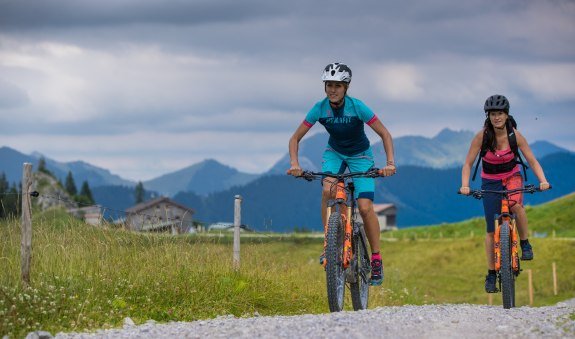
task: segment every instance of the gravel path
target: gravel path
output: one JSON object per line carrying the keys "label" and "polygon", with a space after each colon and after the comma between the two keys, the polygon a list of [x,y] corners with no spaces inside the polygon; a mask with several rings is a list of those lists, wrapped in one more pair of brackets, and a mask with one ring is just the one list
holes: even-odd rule
{"label": "gravel path", "polygon": [[[174,322],[162,324],[151,321],[137,326],[127,317],[123,329],[100,330],[94,333],[58,333],[55,337],[59,339],[72,338],[263,338],[377,338],[383,337],[394,338],[569,338],[575,338],[575,299],[571,299],[553,306],[541,307],[521,307],[505,311],[501,306],[488,306],[461,304],[414,306],[381,307],[365,311],[295,316],[257,316],[250,318],[237,318],[233,316],[222,316],[215,319],[191,322]],[[38,338],[33,332],[27,338]]]}

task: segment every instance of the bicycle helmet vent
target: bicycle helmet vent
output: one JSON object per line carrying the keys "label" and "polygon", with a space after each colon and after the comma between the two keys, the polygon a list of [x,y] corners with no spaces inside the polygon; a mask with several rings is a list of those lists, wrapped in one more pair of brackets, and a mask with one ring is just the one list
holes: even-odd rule
{"label": "bicycle helmet vent", "polygon": [[352,72],[350,68],[346,65],[341,63],[332,63],[327,65],[324,70],[322,76],[322,81],[335,81],[344,82],[350,84],[352,76]]}
{"label": "bicycle helmet vent", "polygon": [[489,97],[485,102],[484,107],[484,111],[486,112],[494,110],[503,111],[507,113],[509,113],[510,104],[506,97],[502,95],[497,95],[497,94]]}

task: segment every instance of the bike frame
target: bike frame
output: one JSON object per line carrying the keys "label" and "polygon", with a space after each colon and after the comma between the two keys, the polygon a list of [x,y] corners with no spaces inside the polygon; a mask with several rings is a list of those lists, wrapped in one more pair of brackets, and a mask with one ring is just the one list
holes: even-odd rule
{"label": "bike frame", "polygon": [[333,196],[327,201],[324,231],[324,251],[325,257],[323,264],[326,274],[326,283],[329,308],[331,312],[341,311],[343,307],[346,282],[349,283],[351,298],[354,310],[367,309],[369,290],[369,279],[368,275],[371,270],[369,263],[368,244],[364,229],[360,223],[356,222],[357,214],[355,210],[356,202],[354,195],[355,187],[351,177],[379,177],[378,170],[374,168],[366,172],[359,172],[336,174],[321,172],[303,172],[301,177],[309,181],[316,179],[329,177],[336,180],[323,181],[327,185],[331,185],[329,189]]}
{"label": "bike frame", "polygon": [[[332,208],[337,204],[339,204],[341,217],[344,223],[344,247],[342,261],[343,268],[348,268],[353,255],[352,240],[352,223],[355,219],[355,199],[353,198],[354,190],[353,182],[348,182],[347,187],[343,178],[338,178],[336,183],[334,185],[336,189],[336,194],[335,199],[330,199],[327,203],[326,222],[324,225],[324,234],[327,234],[328,221],[332,212]],[[324,251],[327,245],[326,238],[324,235]],[[347,193],[348,189],[351,197],[348,201],[348,195]],[[327,261],[324,261],[324,266],[326,265]]]}
{"label": "bike frame", "polygon": [[515,216],[510,211],[510,202],[514,201],[511,196],[520,192],[532,193],[542,191],[531,184],[524,187],[510,190],[503,190],[499,191],[493,190],[471,190],[470,195],[478,199],[482,198],[484,194],[496,194],[501,196],[501,213],[495,216],[494,245],[494,263],[499,283],[499,290],[502,292],[503,306],[506,310],[515,306],[515,280],[521,271],[518,251],[519,239]]}
{"label": "bike frame", "polygon": [[494,245],[494,261],[496,271],[500,273],[501,267],[501,240],[500,242],[501,227],[508,227],[511,243],[511,247],[512,269],[516,277],[520,274],[520,269],[518,249],[519,239],[515,216],[514,214],[510,212],[510,201],[512,201],[508,195],[501,198],[501,213],[495,216]]}
{"label": "bike frame", "polygon": [[[307,180],[310,181],[318,177],[328,177],[336,179],[336,183],[331,183],[331,190],[335,189],[335,199],[329,199],[327,202],[326,217],[324,227],[324,234],[327,234],[327,224],[335,206],[339,205],[339,209],[344,225],[344,251],[342,260],[344,268],[348,268],[353,257],[353,245],[352,241],[354,232],[359,232],[359,230],[355,230],[353,225],[357,218],[355,209],[356,205],[354,194],[355,187],[353,181],[349,180],[354,177],[370,177],[375,178],[380,176],[377,168],[372,168],[370,171],[362,172],[337,174],[322,172],[310,172],[304,171],[302,177]],[[324,251],[326,247],[326,237],[324,237]],[[327,262],[324,261],[324,268]]]}

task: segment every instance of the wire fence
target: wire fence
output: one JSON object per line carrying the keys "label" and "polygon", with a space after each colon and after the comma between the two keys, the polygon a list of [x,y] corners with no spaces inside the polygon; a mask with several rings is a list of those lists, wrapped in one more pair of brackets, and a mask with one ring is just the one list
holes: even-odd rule
{"label": "wire fence", "polygon": [[[24,163],[22,186],[21,192],[2,192],[0,197],[11,197],[21,201],[21,278],[24,286],[30,286],[30,277],[32,250],[32,234],[33,230],[32,219],[32,203],[31,198],[37,199],[36,205],[41,204],[47,200],[56,201],[58,205],[65,207],[68,212],[77,217],[82,217],[88,223],[102,224],[104,211],[112,211],[126,215],[122,220],[111,220],[113,225],[118,225],[131,230],[142,231],[162,231],[169,230],[172,234],[187,233],[193,226],[192,217],[193,211],[185,206],[172,202],[168,198],[163,197],[139,204],[128,210],[113,209],[104,206],[79,202],[60,195],[42,194],[36,190],[32,190],[33,185],[32,164]],[[239,256],[241,213],[241,196],[235,196],[234,209],[234,235],[233,258],[234,268],[239,269],[240,260]],[[154,213],[142,212],[153,209]]]}

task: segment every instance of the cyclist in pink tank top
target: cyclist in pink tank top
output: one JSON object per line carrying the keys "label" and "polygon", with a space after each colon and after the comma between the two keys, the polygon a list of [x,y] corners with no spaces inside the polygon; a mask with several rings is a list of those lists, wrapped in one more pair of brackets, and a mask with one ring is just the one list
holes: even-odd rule
{"label": "cyclist in pink tank top", "polygon": [[[544,190],[549,189],[550,186],[539,163],[533,154],[525,138],[515,127],[513,117],[509,115],[509,102],[504,95],[492,95],[486,101],[484,107],[486,118],[483,129],[476,134],[472,141],[462,169],[460,193],[470,195],[469,179],[474,160],[483,149],[488,148],[482,159],[482,189],[493,190],[515,189],[523,186],[522,176],[509,140],[513,134],[518,148],[522,153],[539,182],[539,189]],[[494,215],[500,213],[501,205],[500,197],[493,195],[485,195],[483,201],[487,231],[485,242],[488,271],[485,281],[485,291],[491,293],[496,292],[496,276],[494,264]],[[522,252],[522,260],[533,260],[533,251],[528,239],[528,221],[523,205],[523,194],[513,195],[512,200],[516,202],[510,206],[511,212],[515,214],[518,228]]]}
{"label": "cyclist in pink tank top", "polygon": [[[497,165],[502,165],[510,162],[515,160],[515,156],[510,147],[506,149],[502,150],[488,151],[485,155],[482,160],[489,163]],[[519,165],[516,163],[512,170],[508,171],[504,171],[500,173],[486,173],[482,170],[481,174],[481,178],[493,180],[503,180],[507,178],[520,172]]]}

